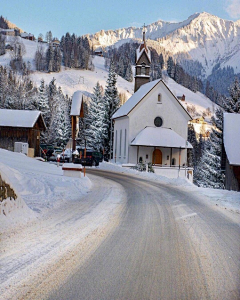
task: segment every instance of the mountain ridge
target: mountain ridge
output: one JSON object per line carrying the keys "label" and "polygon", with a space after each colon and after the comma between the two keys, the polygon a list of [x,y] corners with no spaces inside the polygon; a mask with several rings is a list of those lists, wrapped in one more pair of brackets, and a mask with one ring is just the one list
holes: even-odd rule
{"label": "mountain ridge", "polygon": [[[174,57],[176,61],[183,63],[184,60],[196,61],[202,65],[201,76],[203,79],[210,75],[214,67],[220,63],[220,67],[223,68],[228,66],[233,67],[235,73],[240,73],[240,63],[238,57],[240,57],[240,20],[234,21],[225,20],[206,12],[192,14],[188,19],[181,22],[176,23],[159,20],[151,24],[145,26],[147,44],[154,46],[159,54],[163,48]],[[128,27],[115,30],[100,31],[91,35],[86,35],[89,39],[94,49],[100,47],[105,48],[111,46],[118,46],[124,42],[128,42],[132,40],[138,41],[142,41],[142,28],[138,27]]]}

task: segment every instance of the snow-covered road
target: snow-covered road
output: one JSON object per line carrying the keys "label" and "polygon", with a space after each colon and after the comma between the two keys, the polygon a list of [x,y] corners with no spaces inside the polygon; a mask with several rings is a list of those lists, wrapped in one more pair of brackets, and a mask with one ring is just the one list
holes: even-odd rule
{"label": "snow-covered road", "polygon": [[[67,280],[75,271],[80,266],[99,248],[102,243],[118,226],[126,206],[126,191],[121,182],[111,180],[111,176],[104,178],[91,176],[79,179],[62,176],[62,170],[55,165],[29,158],[24,155],[0,149],[0,174],[15,190],[21,203],[21,208],[11,206],[7,215],[0,214],[0,291],[1,299],[44,299],[44,294],[52,290],[53,286],[58,289],[63,280]],[[177,188],[180,193],[197,196],[199,202],[224,215],[232,222],[240,224],[239,212],[240,196],[238,192],[232,192],[198,188],[181,179],[172,180],[154,175],[126,169],[110,163],[101,163],[100,169],[107,171],[129,174],[140,180],[145,186],[144,181]],[[196,216],[195,210],[190,209],[183,203],[178,203],[173,194],[173,199],[168,199],[172,204],[171,209],[174,213],[176,221],[185,222],[182,216],[187,216],[190,220]],[[184,225],[189,225],[188,232],[195,235],[191,222]]]}

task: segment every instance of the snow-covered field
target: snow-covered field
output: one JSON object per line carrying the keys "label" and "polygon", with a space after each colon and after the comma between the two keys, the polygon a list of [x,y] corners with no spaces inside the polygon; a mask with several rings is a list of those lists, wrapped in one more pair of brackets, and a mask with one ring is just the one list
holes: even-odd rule
{"label": "snow-covered field", "polygon": [[[22,154],[0,149],[0,175],[14,190],[18,197],[18,205],[14,206],[14,200],[6,200],[1,203],[9,203],[5,209],[7,213],[0,215],[0,289],[1,299],[28,299],[27,294],[30,288],[29,283],[34,283],[35,292],[39,294],[42,284],[45,290],[53,285],[60,284],[62,279],[71,276],[75,266],[69,264],[72,259],[78,263],[84,260],[94,251],[107,235],[117,225],[126,200],[125,191],[121,185],[105,179],[97,180],[95,176],[77,178],[65,177],[62,172],[62,168],[53,163],[44,162],[29,158]],[[136,171],[119,165],[103,162],[99,168],[107,171],[124,173],[144,179],[159,182],[164,185],[170,185],[177,189],[197,195],[199,199],[232,218],[240,224],[240,193],[228,191],[198,188],[184,179],[170,179],[150,173]],[[43,280],[48,273],[48,282]],[[34,291],[30,290],[33,296]]]}

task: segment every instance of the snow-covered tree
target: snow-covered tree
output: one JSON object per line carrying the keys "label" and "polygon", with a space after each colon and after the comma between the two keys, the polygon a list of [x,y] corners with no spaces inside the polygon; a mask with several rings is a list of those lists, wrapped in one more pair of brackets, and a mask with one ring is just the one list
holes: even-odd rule
{"label": "snow-covered tree", "polygon": [[222,131],[223,127],[223,111],[218,108],[215,113],[216,113],[216,117],[212,117],[212,122],[213,126],[214,126],[210,135],[210,139],[206,142],[202,157],[198,166],[195,177],[195,181],[198,186],[205,187],[210,187],[218,189],[224,189],[224,175],[221,169],[221,160],[223,135]]}
{"label": "snow-covered tree", "polygon": [[104,131],[103,133],[105,137],[104,140],[104,145],[103,143],[105,153],[110,157],[111,157],[112,153],[112,145],[113,129],[111,117],[119,107],[119,98],[117,89],[116,85],[117,81],[117,77],[113,61],[111,61],[109,71],[107,82],[103,99],[103,103],[105,112],[104,114],[103,125]]}
{"label": "snow-covered tree", "polygon": [[105,126],[103,120],[105,111],[104,110],[102,88],[99,83],[98,81],[96,85],[94,88],[93,92],[93,96],[92,96],[89,104],[88,117],[87,119],[88,127],[86,130],[87,142],[87,146],[90,148],[100,151],[103,149],[103,144],[104,138],[107,138],[106,134],[106,131],[104,127]]}
{"label": "snow-covered tree", "polygon": [[230,87],[229,90],[229,94],[230,96],[225,98],[223,101],[223,106],[225,111],[231,113],[240,113],[240,87],[238,79],[236,78],[234,82]]}

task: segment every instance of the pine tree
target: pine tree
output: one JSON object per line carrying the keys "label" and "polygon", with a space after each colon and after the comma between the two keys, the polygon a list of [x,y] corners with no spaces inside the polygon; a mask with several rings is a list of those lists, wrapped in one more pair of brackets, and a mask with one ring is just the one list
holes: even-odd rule
{"label": "pine tree", "polygon": [[223,102],[223,106],[226,112],[233,113],[240,113],[240,87],[237,77],[234,82],[230,87],[229,90],[229,94],[230,96],[224,99]]}
{"label": "pine tree", "polygon": [[98,81],[95,87],[94,86],[93,96],[91,97],[88,114],[88,118],[87,122],[89,126],[87,130],[86,129],[87,142],[87,146],[95,150],[100,151],[103,149],[103,144],[104,138],[108,137],[103,135],[105,133],[103,120],[104,116],[104,111],[102,89]]}
{"label": "pine tree", "polygon": [[223,127],[223,111],[219,107],[216,111],[216,117],[212,117],[212,122],[213,126],[214,126],[210,135],[210,139],[206,143],[205,149],[204,149],[202,157],[196,171],[195,181],[198,186],[205,187],[210,187],[220,189],[224,189],[224,174],[222,173],[221,166],[222,143],[223,137],[222,129]]}
{"label": "pine tree", "polygon": [[133,78],[132,67],[130,61],[129,62],[127,66],[125,77],[126,80],[130,82],[134,81],[133,80]]}
{"label": "pine tree", "polygon": [[111,121],[112,116],[119,107],[119,98],[117,88],[116,86],[117,78],[113,61],[111,61],[109,71],[107,82],[103,99],[104,109],[105,110],[103,124],[103,134],[105,137],[103,147],[104,145],[104,150],[107,156],[108,155],[111,159],[112,153],[112,140],[113,132],[112,119]]}

